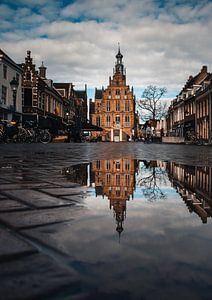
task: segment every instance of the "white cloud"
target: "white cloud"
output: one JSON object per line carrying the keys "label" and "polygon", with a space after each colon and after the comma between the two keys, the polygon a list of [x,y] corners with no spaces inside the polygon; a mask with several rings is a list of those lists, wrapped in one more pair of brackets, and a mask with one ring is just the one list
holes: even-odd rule
{"label": "white cloud", "polygon": [[[156,1],[123,0],[121,7],[118,0],[102,1],[85,0],[76,2],[57,12],[58,2],[54,9],[51,4],[49,17],[46,7],[46,1],[41,1],[43,14],[32,12],[31,8],[19,8],[16,12],[19,22],[11,33],[5,32],[1,34],[1,47],[16,61],[23,62],[26,50],[31,49],[36,60],[37,68],[43,59],[48,69],[48,76],[57,81],[75,82],[75,84],[101,87],[108,85],[108,77],[112,74],[118,42],[121,42],[121,50],[124,56],[124,63],[127,68],[127,82],[131,85],[143,88],[150,84],[154,84],[167,87],[170,93],[179,91],[191,73],[195,75],[204,63],[212,70],[212,60],[210,52],[212,45],[211,35],[212,23],[208,17],[211,3],[197,6],[184,5],[176,6],[168,6],[164,9],[156,7]],[[50,15],[52,19],[54,15],[66,17],[64,21],[60,18],[53,21],[48,20]],[[76,22],[71,22],[69,17],[76,19],[83,16],[83,20]],[[8,29],[10,24],[4,20],[3,27]],[[7,7],[3,7],[8,11],[7,16],[13,12]],[[184,22],[176,22],[180,17]],[[25,23],[31,26],[24,29]]]}

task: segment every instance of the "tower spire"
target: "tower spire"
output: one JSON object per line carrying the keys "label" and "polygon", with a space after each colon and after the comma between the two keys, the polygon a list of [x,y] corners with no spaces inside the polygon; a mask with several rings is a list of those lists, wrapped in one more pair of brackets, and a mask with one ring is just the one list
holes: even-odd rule
{"label": "tower spire", "polygon": [[118,52],[116,56],[117,61],[116,59],[115,72],[118,73],[119,73],[123,75],[124,73],[124,67],[122,61],[123,56],[120,51],[120,44],[118,41]]}

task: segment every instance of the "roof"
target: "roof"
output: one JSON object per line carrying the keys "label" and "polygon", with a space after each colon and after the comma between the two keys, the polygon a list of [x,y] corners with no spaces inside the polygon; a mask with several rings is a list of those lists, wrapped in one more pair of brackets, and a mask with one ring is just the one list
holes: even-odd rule
{"label": "roof", "polygon": [[86,90],[79,90],[75,91],[77,98],[80,98],[84,100],[87,100],[87,94]]}
{"label": "roof", "polygon": [[14,67],[16,67],[20,72],[24,72],[23,71],[20,65],[14,62],[1,48],[0,50],[0,57],[4,57],[3,58],[6,62],[10,64]]}
{"label": "roof", "polygon": [[192,86],[196,84],[200,84],[207,78],[210,73],[207,72],[207,66],[203,66],[201,70],[198,74],[193,77],[194,76],[189,76],[189,78],[184,87],[182,90],[183,91],[187,89],[188,88],[192,88]]}
{"label": "roof", "polygon": [[64,89],[68,89],[70,85],[70,83],[53,83],[53,85],[54,85],[56,89],[61,89],[59,88]]}
{"label": "roof", "polygon": [[101,127],[94,125],[90,123],[82,123],[81,129],[85,131],[103,131],[103,129]]}
{"label": "roof", "polygon": [[102,99],[103,96],[102,89],[100,90],[101,89],[96,89],[95,92],[95,99]]}

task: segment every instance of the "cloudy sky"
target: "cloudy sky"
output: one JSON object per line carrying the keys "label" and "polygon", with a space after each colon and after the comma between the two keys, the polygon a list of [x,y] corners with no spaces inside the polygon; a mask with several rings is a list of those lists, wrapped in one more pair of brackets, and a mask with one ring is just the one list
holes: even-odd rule
{"label": "cloudy sky", "polygon": [[212,29],[212,0],[192,0],[188,1],[180,0],[79,0],[72,1],[61,0],[0,0],[0,47],[17,62],[23,62],[27,50],[31,49],[37,68],[43,60],[47,68],[48,78],[52,78],[55,82],[73,82],[77,88],[82,88],[86,82],[89,88],[89,96],[92,96],[91,90],[95,87],[108,86],[108,77],[112,74],[118,41],[121,45],[121,51],[124,56],[124,63],[127,70],[127,83],[135,88],[137,98],[141,97],[142,90],[150,84],[167,87],[168,91],[166,97],[171,98],[177,94],[189,76],[198,73],[202,65],[208,65],[209,71],[212,71],[212,57],[211,53],[212,45],[211,33]]}

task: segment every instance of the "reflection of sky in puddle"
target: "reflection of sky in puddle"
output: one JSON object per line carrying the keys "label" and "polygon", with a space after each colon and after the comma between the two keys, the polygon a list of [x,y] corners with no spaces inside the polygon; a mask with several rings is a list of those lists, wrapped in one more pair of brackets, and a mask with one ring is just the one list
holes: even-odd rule
{"label": "reflection of sky in puddle", "polygon": [[[124,158],[120,163],[119,171],[112,169],[105,169],[106,164],[115,166],[117,161],[103,161],[90,164],[72,167],[63,171],[68,180],[87,186],[87,195],[84,199],[84,204],[88,209],[86,213],[67,225],[62,226],[57,234],[64,251],[70,254],[73,258],[73,265],[85,278],[87,289],[91,291],[92,297],[100,299],[191,299],[210,299],[212,288],[210,277],[212,270],[211,256],[212,246],[211,231],[211,210],[210,206],[211,194],[211,168],[190,167],[170,162],[144,162],[148,165],[144,169],[144,163],[132,160],[132,169],[126,172],[125,167],[129,169]],[[159,192],[156,197],[152,198],[152,189],[146,193],[150,183],[143,180],[156,171],[158,171],[156,180],[152,187],[158,186]],[[119,172],[121,177],[115,177]],[[126,175],[131,174],[132,178]],[[111,177],[106,174],[111,173]]]}

